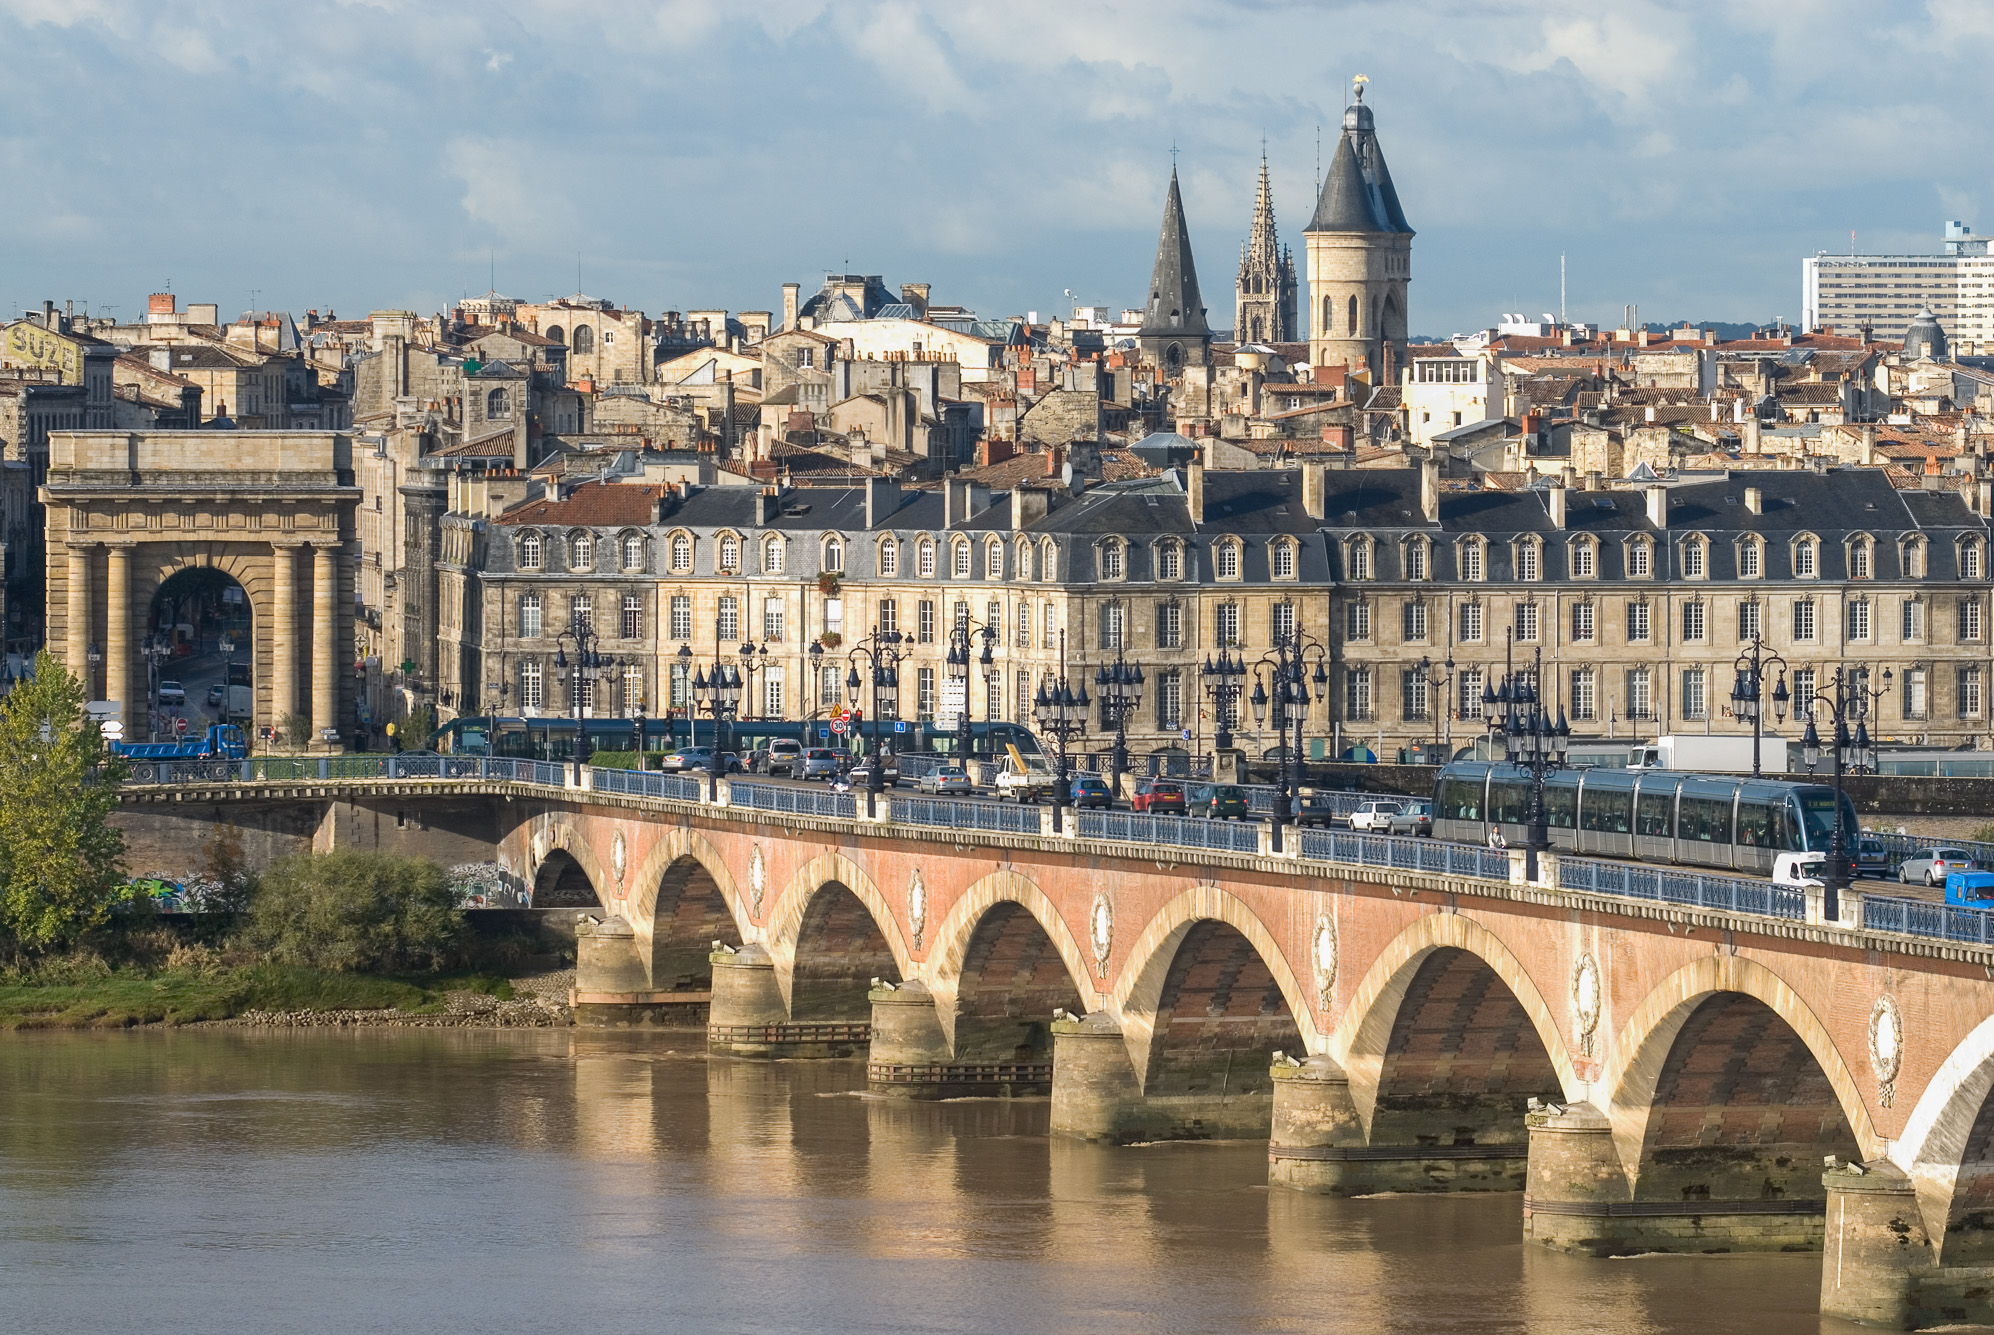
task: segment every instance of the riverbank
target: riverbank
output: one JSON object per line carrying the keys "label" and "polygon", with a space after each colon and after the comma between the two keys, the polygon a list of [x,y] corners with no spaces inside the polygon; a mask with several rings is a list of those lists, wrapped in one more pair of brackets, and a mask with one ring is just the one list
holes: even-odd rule
{"label": "riverbank", "polygon": [[513,978],[473,975],[404,979],[342,974],[264,964],[232,968],[103,971],[100,975],[0,982],[0,1031],[126,1028],[155,1025],[217,1027],[464,1027],[525,1028],[563,1027],[572,1022],[566,1000],[573,970]]}

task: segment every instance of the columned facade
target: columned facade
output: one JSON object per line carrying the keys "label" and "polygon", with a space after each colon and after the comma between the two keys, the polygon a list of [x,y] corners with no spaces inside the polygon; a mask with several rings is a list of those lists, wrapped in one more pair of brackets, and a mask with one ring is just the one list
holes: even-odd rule
{"label": "columned facade", "polygon": [[[254,736],[309,708],[313,746],[323,746],[327,728],[345,736],[352,725],[351,675],[338,670],[352,649],[353,591],[348,549],[360,492],[352,485],[350,437],[333,432],[66,432],[51,436],[51,468],[41,495],[48,512],[48,543],[68,558],[48,565],[49,643],[84,682],[88,697],[118,702],[128,737],[138,737],[147,714],[140,648],[149,629],[151,603],[164,581],[186,568],[211,567],[240,584],[250,612]],[[300,563],[310,547],[309,587],[301,582]]]}

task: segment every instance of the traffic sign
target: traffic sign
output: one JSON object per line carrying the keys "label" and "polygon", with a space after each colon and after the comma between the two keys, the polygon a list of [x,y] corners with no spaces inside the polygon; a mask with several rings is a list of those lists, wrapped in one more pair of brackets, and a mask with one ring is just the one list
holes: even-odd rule
{"label": "traffic sign", "polygon": [[837,720],[830,725],[829,732],[842,735],[847,732],[848,725],[842,720]]}
{"label": "traffic sign", "polygon": [[895,733],[905,733],[908,729],[908,725],[906,721],[902,720],[896,720],[894,726]]}
{"label": "traffic sign", "polygon": [[848,721],[851,716],[851,711],[845,707],[841,706],[835,712],[834,717],[837,721],[842,722]]}
{"label": "traffic sign", "polygon": [[[817,728],[817,735],[822,739],[828,739],[831,734],[831,727],[828,725]],[[843,727],[840,723],[838,731],[843,732]]]}
{"label": "traffic sign", "polygon": [[176,734],[183,735],[187,732],[187,720],[183,717],[176,717],[174,724]]}

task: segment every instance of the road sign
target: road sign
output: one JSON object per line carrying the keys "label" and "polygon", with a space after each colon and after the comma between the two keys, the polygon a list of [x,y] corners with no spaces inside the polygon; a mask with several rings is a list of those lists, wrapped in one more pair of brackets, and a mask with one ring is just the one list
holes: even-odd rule
{"label": "road sign", "polygon": [[[827,725],[817,728],[817,735],[822,739],[829,739],[832,729]],[[843,725],[839,724],[838,729],[841,733],[843,730]]]}
{"label": "road sign", "polygon": [[844,707],[840,706],[833,717],[839,722],[847,722],[851,716],[851,711]]}
{"label": "road sign", "polygon": [[830,726],[829,732],[843,736],[847,731],[848,725],[842,720],[836,720]]}
{"label": "road sign", "polygon": [[174,724],[175,734],[184,735],[187,730],[187,720],[183,717],[176,717]]}
{"label": "road sign", "polygon": [[902,720],[896,720],[894,726],[895,733],[905,733],[908,729],[908,725],[906,721]]}

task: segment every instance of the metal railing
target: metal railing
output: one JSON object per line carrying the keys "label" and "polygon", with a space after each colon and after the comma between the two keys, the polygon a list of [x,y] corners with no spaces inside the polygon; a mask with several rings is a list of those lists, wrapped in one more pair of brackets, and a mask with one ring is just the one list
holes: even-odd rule
{"label": "metal railing", "polygon": [[1994,944],[1994,912],[1927,901],[1865,894],[1862,899],[1862,925],[1864,929],[1983,945]]}
{"label": "metal railing", "polygon": [[1803,921],[1806,911],[1804,892],[1798,887],[1777,885],[1767,880],[1691,872],[1673,868],[1560,856],[1557,863],[1559,888],[1658,901],[1701,908]]}
{"label": "metal railing", "polygon": [[1297,848],[1303,858],[1420,872],[1507,881],[1510,875],[1510,861],[1507,851],[1417,837],[1381,835],[1339,830],[1310,830],[1297,832]]}
{"label": "metal railing", "polygon": [[934,798],[911,798],[896,796],[891,800],[890,815],[894,821],[930,826],[970,829],[994,832],[1037,835],[1043,830],[1041,810],[1037,805],[1011,805],[998,802],[973,802]]}
{"label": "metal railing", "polygon": [[1080,837],[1139,843],[1158,844],[1252,853],[1259,852],[1260,824],[1233,821],[1099,810],[1074,811],[1075,828]]}
{"label": "metal railing", "polygon": [[614,768],[594,768],[592,774],[592,787],[597,791],[627,795],[685,801],[700,801],[704,796],[704,785],[700,780],[675,774]]}
{"label": "metal railing", "polygon": [[856,820],[858,807],[856,795],[801,788],[735,781],[730,784],[730,804],[758,810]]}

